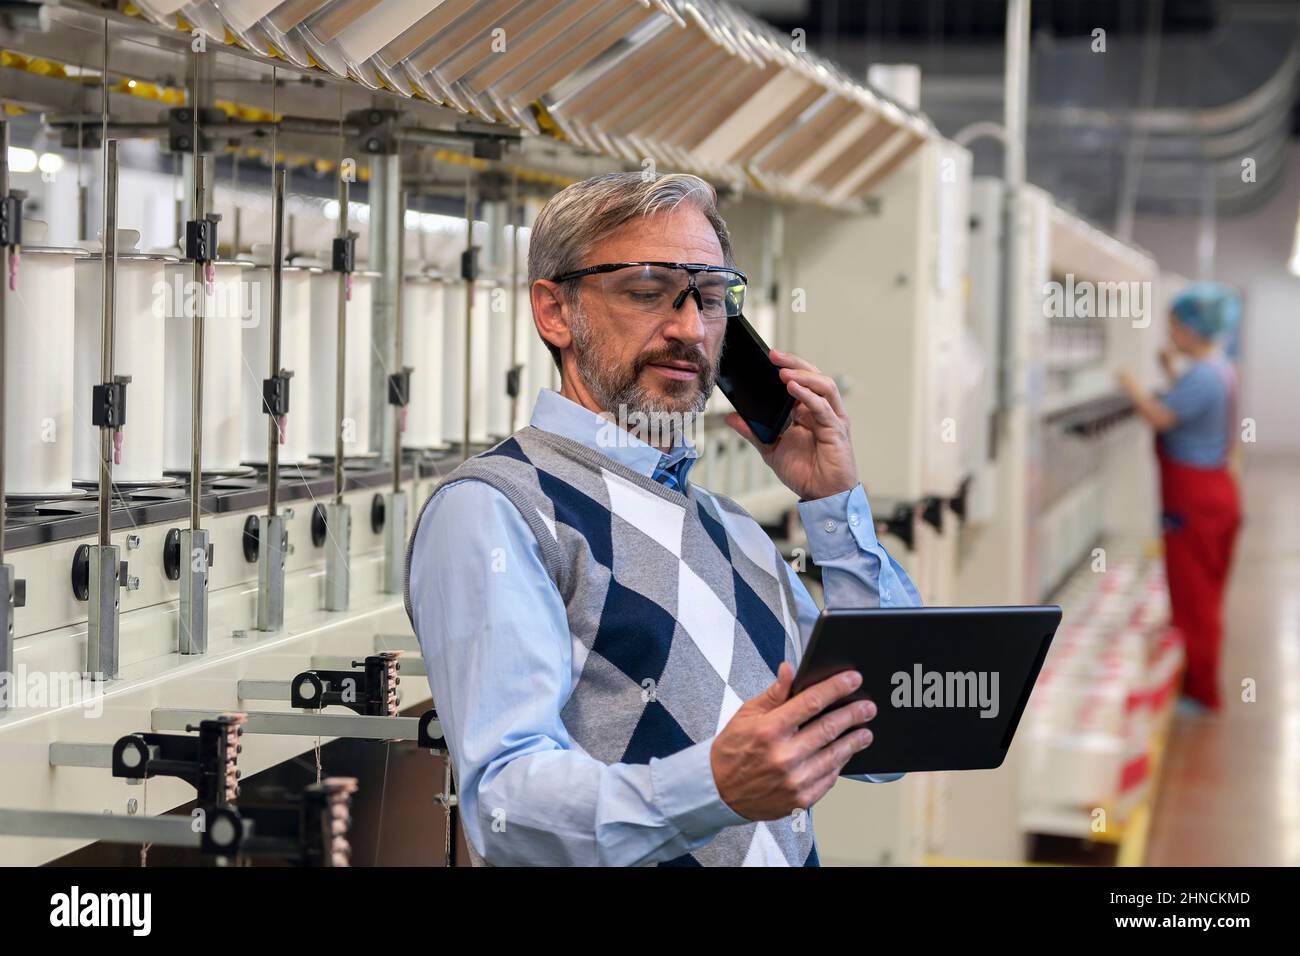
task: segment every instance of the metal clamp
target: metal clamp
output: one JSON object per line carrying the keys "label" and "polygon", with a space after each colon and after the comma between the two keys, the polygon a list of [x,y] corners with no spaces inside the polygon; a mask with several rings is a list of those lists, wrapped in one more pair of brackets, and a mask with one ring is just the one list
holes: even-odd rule
{"label": "metal clamp", "polygon": [[294,373],[286,369],[280,369],[275,376],[263,380],[263,413],[271,416],[277,419],[288,414],[290,407],[290,381]]}
{"label": "metal clamp", "polygon": [[218,243],[218,229],[219,217],[214,214],[201,219],[187,221],[185,225],[185,257],[196,263],[207,263],[217,259]]}
{"label": "metal clamp", "polygon": [[356,267],[356,241],[358,237],[357,233],[349,231],[345,234],[332,239],[331,252],[331,270],[335,272],[349,274],[354,272]]}
{"label": "metal clamp", "polygon": [[203,814],[204,825],[197,833],[191,816],[138,817],[108,814],[0,808],[0,835],[80,840],[129,844],[147,843],[152,845],[196,849],[205,855],[225,860],[254,856],[282,860],[302,866],[342,867],[350,864],[351,800],[358,786],[355,778],[328,778],[306,787],[301,795],[285,804],[239,807],[202,805],[194,812]]}
{"label": "metal clamp", "polygon": [[240,772],[237,767],[243,719],[241,714],[223,714],[186,729],[198,731],[197,735],[181,735],[146,732],[126,735],[112,744],[56,742],[50,744],[49,761],[51,766],[72,766],[110,769],[114,778],[140,781],[156,776],[168,776],[183,780],[195,787],[198,803],[225,806],[238,797]]}
{"label": "metal clamp", "polygon": [[410,377],[415,368],[405,365],[401,370],[390,374],[388,378],[388,403],[395,406],[404,407],[408,405],[410,400]]}
{"label": "metal clamp", "polygon": [[110,382],[92,386],[92,424],[97,427],[104,427],[116,430],[121,429],[126,423],[127,403],[126,405],[127,391],[126,387],[131,381],[131,376],[118,375]]}
{"label": "metal clamp", "polygon": [[308,670],[297,675],[290,681],[290,700],[292,707],[318,709],[333,705],[345,706],[359,714],[375,716],[397,716],[400,698],[398,693],[400,664],[398,651],[368,656],[363,662],[352,661],[352,666],[362,670]]}

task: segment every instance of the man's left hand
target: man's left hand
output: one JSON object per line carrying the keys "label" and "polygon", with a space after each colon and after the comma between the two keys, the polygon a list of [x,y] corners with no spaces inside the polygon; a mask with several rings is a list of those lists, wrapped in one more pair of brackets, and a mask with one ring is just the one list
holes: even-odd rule
{"label": "man's left hand", "polygon": [[851,441],[849,422],[838,388],[833,380],[810,363],[794,355],[773,349],[769,354],[789,392],[796,400],[792,424],[771,446],[759,441],[739,413],[727,415],[727,423],[755,447],[765,462],[785,485],[805,500],[824,498],[853,489],[859,482]]}

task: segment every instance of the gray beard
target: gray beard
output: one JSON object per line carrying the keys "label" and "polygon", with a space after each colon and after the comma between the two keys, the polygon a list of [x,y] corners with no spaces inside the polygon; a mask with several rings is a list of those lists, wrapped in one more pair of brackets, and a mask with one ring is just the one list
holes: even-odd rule
{"label": "gray beard", "polygon": [[620,368],[603,359],[589,323],[580,305],[575,304],[570,322],[577,371],[600,406],[606,411],[624,421],[632,415],[643,415],[646,422],[661,429],[661,434],[670,435],[676,442],[682,423],[689,424],[703,412],[714,386],[717,366],[708,368],[704,381],[688,407],[682,408],[655,395],[640,382],[640,368]]}

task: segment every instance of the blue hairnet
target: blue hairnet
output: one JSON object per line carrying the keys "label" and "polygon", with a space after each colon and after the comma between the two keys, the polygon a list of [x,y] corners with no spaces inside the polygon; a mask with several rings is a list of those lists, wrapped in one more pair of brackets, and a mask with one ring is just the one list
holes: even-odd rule
{"label": "blue hairnet", "polygon": [[1235,331],[1240,321],[1241,303],[1239,295],[1231,288],[1220,283],[1205,282],[1190,285],[1176,296],[1171,306],[1172,311],[1181,323],[1198,336],[1207,340],[1215,339],[1224,332]]}

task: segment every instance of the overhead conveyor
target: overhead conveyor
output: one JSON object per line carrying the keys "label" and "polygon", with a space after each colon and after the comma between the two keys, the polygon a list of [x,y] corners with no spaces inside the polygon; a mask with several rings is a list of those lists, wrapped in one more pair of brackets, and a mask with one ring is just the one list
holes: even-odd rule
{"label": "overhead conveyor", "polygon": [[145,0],[131,8],[160,28],[199,32],[260,59],[348,80],[364,88],[434,103],[482,121],[567,140],[578,148],[633,163],[686,171],[793,200],[854,209],[894,169],[935,133],[929,122],[802,47],[802,40],[782,33],[720,0],[413,0],[238,0],[234,2]]}

